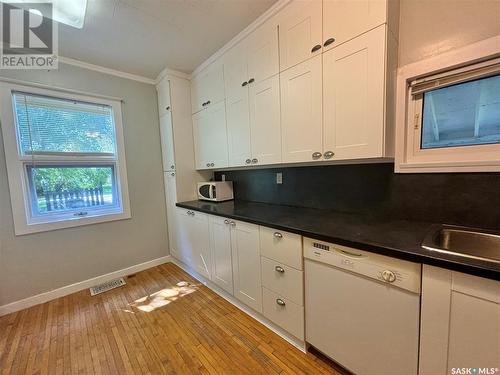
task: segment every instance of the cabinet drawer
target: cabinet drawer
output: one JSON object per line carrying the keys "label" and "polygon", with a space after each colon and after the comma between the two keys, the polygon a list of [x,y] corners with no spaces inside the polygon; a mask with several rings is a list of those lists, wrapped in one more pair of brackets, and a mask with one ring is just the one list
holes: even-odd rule
{"label": "cabinet drawer", "polygon": [[267,288],[291,300],[295,303],[302,306],[303,304],[303,271],[299,271],[282,263],[261,256],[262,276],[262,285]]}
{"label": "cabinet drawer", "polygon": [[275,293],[264,287],[263,288],[263,312],[264,316],[290,333],[299,339],[304,340],[304,308],[301,306]]}
{"label": "cabinet drawer", "polygon": [[301,270],[303,269],[302,246],[302,237],[299,235],[290,233],[261,226],[260,229],[260,234],[261,254],[266,257],[285,264],[291,267]]}

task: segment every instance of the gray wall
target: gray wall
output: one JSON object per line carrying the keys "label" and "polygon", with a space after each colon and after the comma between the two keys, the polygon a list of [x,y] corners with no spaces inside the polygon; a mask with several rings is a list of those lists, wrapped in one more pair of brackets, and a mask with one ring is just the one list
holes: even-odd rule
{"label": "gray wall", "polygon": [[420,60],[500,34],[500,0],[401,0],[400,15],[399,65],[402,66]]}
{"label": "gray wall", "polygon": [[15,237],[14,232],[3,145],[0,132],[0,306],[37,294],[168,255],[165,206],[156,91],[154,86],[85,69],[61,64],[58,71],[0,71],[0,76],[123,98],[123,119],[127,167],[132,219]]}

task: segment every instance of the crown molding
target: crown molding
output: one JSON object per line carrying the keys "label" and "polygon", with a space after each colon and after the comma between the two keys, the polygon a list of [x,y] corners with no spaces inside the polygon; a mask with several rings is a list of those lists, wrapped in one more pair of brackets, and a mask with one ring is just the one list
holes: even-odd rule
{"label": "crown molding", "polygon": [[155,79],[153,79],[142,76],[124,72],[110,68],[105,67],[93,64],[70,58],[62,56],[59,56],[59,62],[65,64],[79,67],[118,77],[132,80],[148,84],[154,85],[157,83]]}
{"label": "crown molding", "polygon": [[189,80],[191,79],[191,75],[186,73],[175,70],[168,68],[164,68],[158,75],[155,80],[155,84],[157,84],[164,78],[168,76],[173,76]]}

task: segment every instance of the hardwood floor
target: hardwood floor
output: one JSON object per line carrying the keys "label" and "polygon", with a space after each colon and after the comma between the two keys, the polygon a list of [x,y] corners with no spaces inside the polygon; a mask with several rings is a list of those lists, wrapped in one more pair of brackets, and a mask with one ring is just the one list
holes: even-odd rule
{"label": "hardwood floor", "polygon": [[127,279],[127,285],[94,297],[86,290],[21,311],[0,318],[0,374],[236,374],[338,374],[324,358],[311,353],[305,354],[198,282],[172,263],[168,263],[139,273]]}

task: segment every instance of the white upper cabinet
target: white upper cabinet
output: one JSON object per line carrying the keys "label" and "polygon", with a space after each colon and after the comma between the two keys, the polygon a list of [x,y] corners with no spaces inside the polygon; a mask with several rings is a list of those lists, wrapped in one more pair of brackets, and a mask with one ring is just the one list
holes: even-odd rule
{"label": "white upper cabinet", "polygon": [[387,18],[387,0],[323,0],[323,46],[325,50],[339,45],[349,40],[386,22]]}
{"label": "white upper cabinet", "polygon": [[282,142],[282,152],[283,162],[302,162],[318,160],[322,157],[322,59],[319,55],[285,71],[280,74],[281,90]]}
{"label": "white upper cabinet", "polygon": [[247,45],[246,40],[233,47],[224,57],[224,70],[226,94],[226,108],[229,163],[230,166],[241,166],[245,165],[245,161],[251,159],[250,130],[250,124],[248,100],[248,68],[246,50]]}
{"label": "white upper cabinet", "polygon": [[209,106],[217,103],[224,99],[225,95],[224,92],[224,80],[223,67],[220,62],[214,62],[193,78],[191,82],[191,91],[192,113],[195,113]]}
{"label": "white upper cabinet", "polygon": [[228,138],[229,166],[238,166],[277,163],[281,161],[279,82],[278,74],[279,70],[278,42],[277,25],[273,22],[268,22],[247,38],[231,49],[224,57],[224,71],[226,95],[226,107]]}
{"label": "white upper cabinet", "polygon": [[248,80],[257,83],[267,79],[279,73],[279,55],[278,32],[278,28],[277,24],[273,19],[263,25],[249,36],[245,42],[246,56],[248,64]]}
{"label": "white upper cabinet", "polygon": [[175,171],[175,164],[174,143],[173,134],[172,117],[170,111],[167,111],[164,115],[160,117],[160,134],[162,150],[163,171]]}
{"label": "white upper cabinet", "polygon": [[252,163],[261,165],[266,164],[281,163],[281,136],[280,95],[279,76],[276,75],[263,81],[253,84],[249,90],[250,96],[249,100],[250,106],[251,138]]}
{"label": "white upper cabinet", "polygon": [[231,232],[232,254],[232,262],[234,282],[234,296],[258,312],[262,312],[262,291],[259,237],[259,228],[257,225],[236,221],[230,221],[233,222]]}
{"label": "white upper cabinet", "polygon": [[195,153],[196,167],[198,169],[223,168],[228,166],[227,134],[226,127],[226,119],[225,102],[222,101],[216,104],[212,104],[204,110],[193,115],[193,130]]}
{"label": "white upper cabinet", "polygon": [[171,106],[170,83],[167,79],[163,79],[157,86],[158,105],[159,111],[159,115],[160,117],[170,112]]}
{"label": "white upper cabinet", "polygon": [[322,1],[318,0],[301,0],[293,2],[285,8],[279,16],[279,39],[280,61],[280,71],[283,71],[308,59],[318,54],[321,54],[323,41],[322,32]]}
{"label": "white upper cabinet", "polygon": [[324,158],[333,160],[363,158],[382,157],[384,150],[385,113],[384,106],[385,82],[384,76],[386,56],[385,50],[386,30],[385,26],[381,26],[373,30],[330,50],[323,54],[323,113],[324,117],[323,146]]}

